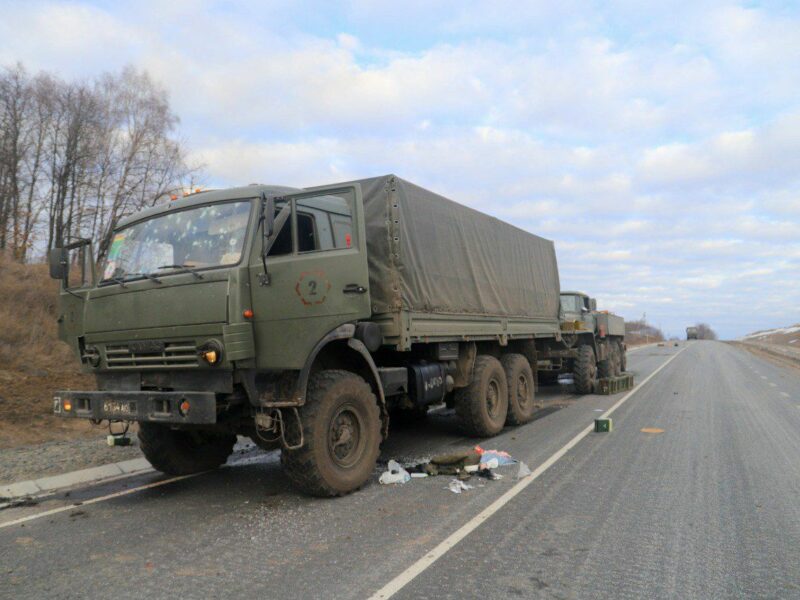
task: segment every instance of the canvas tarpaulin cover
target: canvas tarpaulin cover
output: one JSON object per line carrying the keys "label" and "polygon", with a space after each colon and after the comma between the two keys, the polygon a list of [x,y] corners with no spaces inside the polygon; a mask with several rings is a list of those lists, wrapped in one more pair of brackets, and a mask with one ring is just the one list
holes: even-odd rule
{"label": "canvas tarpaulin cover", "polygon": [[355,181],[361,186],[365,213],[371,298],[375,314],[403,310],[440,313],[514,316],[552,320],[558,318],[560,287],[554,246],[552,242],[460,204],[392,175]]}

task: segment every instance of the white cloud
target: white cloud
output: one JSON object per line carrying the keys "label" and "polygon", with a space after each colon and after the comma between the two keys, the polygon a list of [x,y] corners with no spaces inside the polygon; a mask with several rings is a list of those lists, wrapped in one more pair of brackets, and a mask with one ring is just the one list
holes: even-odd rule
{"label": "white cloud", "polygon": [[50,69],[69,77],[84,77],[128,63],[151,71],[168,89],[196,158],[204,163],[212,186],[264,182],[303,186],[393,172],[556,241],[563,285],[592,292],[608,307],[635,318],[643,312],[676,334],[689,322],[706,319],[728,336],[800,320],[794,299],[800,291],[800,42],[798,14],[704,3],[683,7],[677,20],[674,6],[622,1],[612,9],[595,9],[583,3],[460,3],[456,5],[352,1],[343,9],[326,4],[272,2],[220,5],[200,0],[164,4],[153,1],[100,7],[82,4],[19,3],[6,6],[0,26],[0,63],[22,61],[31,69]]}

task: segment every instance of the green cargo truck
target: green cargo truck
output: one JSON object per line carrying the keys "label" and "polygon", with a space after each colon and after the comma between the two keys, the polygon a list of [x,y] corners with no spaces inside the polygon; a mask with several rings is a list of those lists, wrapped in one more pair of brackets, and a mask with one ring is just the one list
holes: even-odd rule
{"label": "green cargo truck", "polygon": [[559,279],[553,243],[392,176],[383,177],[306,189],[253,186],[197,194],[141,212],[118,223],[107,259],[95,275],[90,241],[80,240],[50,253],[51,276],[62,280],[60,334],[79,356],[85,371],[95,374],[98,391],[59,391],[54,394],[54,414],[64,417],[138,422],[141,449],[153,466],[166,473],[181,474],[211,469],[225,462],[239,433],[266,447],[280,447],[283,466],[294,484],[307,493],[324,496],[343,495],[363,485],[374,469],[381,441],[387,436],[390,410],[421,410],[442,400],[454,405],[464,431],[473,436],[494,436],[507,424],[521,424],[533,418],[537,351],[562,339],[559,317]]}
{"label": "green cargo truck", "polygon": [[596,393],[599,379],[617,377],[626,370],[625,322],[623,318],[597,309],[596,300],[581,292],[565,291],[560,293],[562,339],[543,342],[539,357],[539,381],[544,384],[557,382],[560,373],[572,373],[575,391],[581,394]]}
{"label": "green cargo truck", "polygon": [[691,326],[686,328],[686,339],[689,340],[697,340],[699,336],[699,332],[697,327],[693,326]]}

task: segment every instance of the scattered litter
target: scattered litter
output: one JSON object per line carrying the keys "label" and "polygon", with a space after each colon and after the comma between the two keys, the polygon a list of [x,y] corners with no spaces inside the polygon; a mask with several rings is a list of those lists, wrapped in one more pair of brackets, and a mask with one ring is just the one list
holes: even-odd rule
{"label": "scattered litter", "polygon": [[497,458],[492,458],[486,462],[482,461],[480,465],[480,469],[483,470],[489,469],[489,470],[497,468],[499,466],[499,462]]}
{"label": "scattered litter", "polygon": [[[434,456],[427,461],[403,465],[393,459],[388,462],[387,470],[378,478],[381,484],[405,483],[412,478],[421,478],[442,475],[456,476],[453,481],[462,482],[468,480],[474,475],[490,480],[497,480],[502,479],[502,475],[494,472],[498,467],[520,463],[507,452],[499,450],[485,450],[478,445],[471,449],[454,453]],[[452,481],[449,488],[456,493],[472,487],[458,488],[459,491],[454,490]],[[524,471],[530,472],[525,465]]]}
{"label": "scattered litter", "polygon": [[497,466],[511,464],[517,462],[510,454],[504,451],[492,450],[484,450],[477,445],[474,450],[480,454],[480,462],[481,466],[488,465],[491,461],[496,460],[497,464],[494,468]]}
{"label": "scattered litter", "polygon": [[604,412],[604,409],[594,409],[594,412]]}
{"label": "scattered litter", "polygon": [[520,461],[519,464],[518,471],[516,477],[517,479],[521,479],[531,474],[531,470],[529,468],[526,463]]}
{"label": "scattered litter", "polygon": [[406,483],[411,479],[411,475],[397,462],[393,460],[390,460],[387,467],[388,470],[380,475],[379,482],[384,485],[400,483]]}
{"label": "scattered litter", "polygon": [[639,431],[646,433],[654,433],[656,434],[665,432],[664,431],[664,429],[652,427],[645,427],[647,428],[643,428]]}
{"label": "scattered litter", "polygon": [[480,469],[477,474],[481,477],[491,480],[498,480],[503,478],[503,476],[496,472],[491,469]]}
{"label": "scattered litter", "polygon": [[470,489],[473,489],[473,486],[467,484],[463,481],[458,479],[452,479],[447,488],[454,493],[459,494]]}

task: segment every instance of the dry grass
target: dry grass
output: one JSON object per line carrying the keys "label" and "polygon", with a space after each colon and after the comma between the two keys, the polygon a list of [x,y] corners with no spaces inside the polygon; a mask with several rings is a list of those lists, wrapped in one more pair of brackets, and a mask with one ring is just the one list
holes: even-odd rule
{"label": "dry grass", "polygon": [[57,338],[58,296],[58,283],[50,279],[46,265],[20,265],[0,255],[0,448],[56,439],[65,439],[92,432],[88,423],[63,420],[52,417],[52,392],[57,389],[94,389],[93,378],[81,373],[78,361],[68,346]]}

